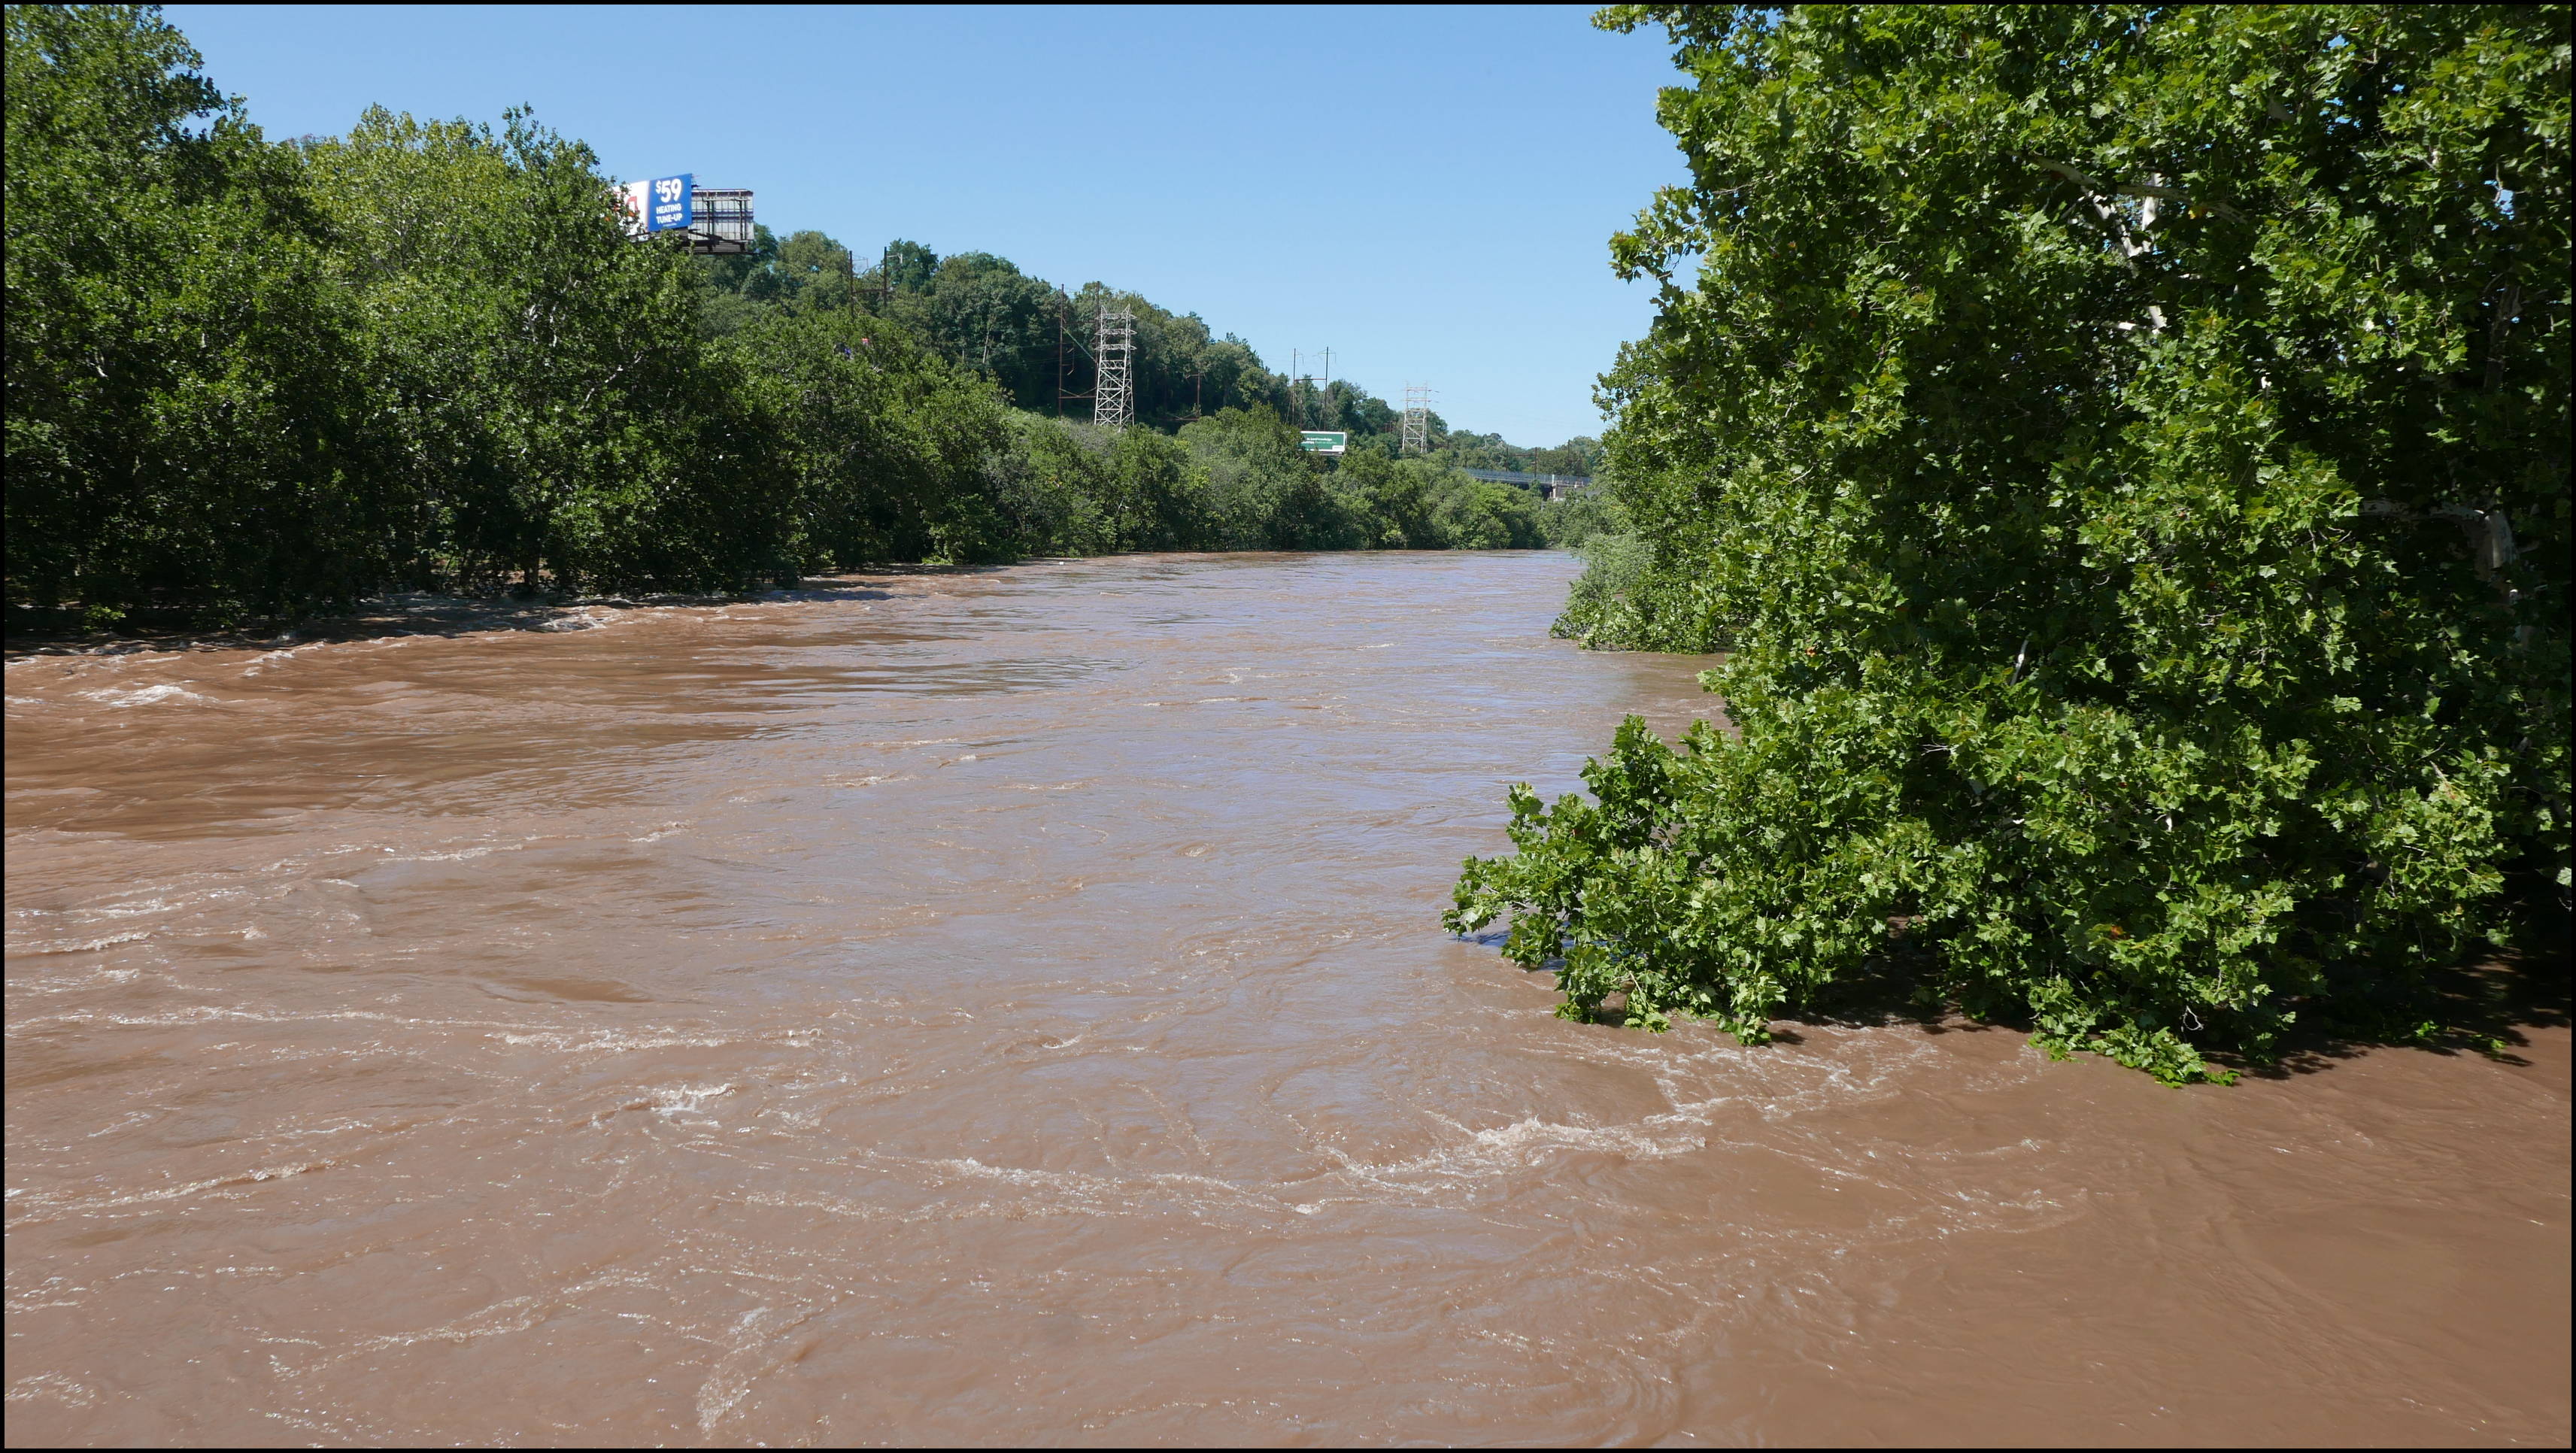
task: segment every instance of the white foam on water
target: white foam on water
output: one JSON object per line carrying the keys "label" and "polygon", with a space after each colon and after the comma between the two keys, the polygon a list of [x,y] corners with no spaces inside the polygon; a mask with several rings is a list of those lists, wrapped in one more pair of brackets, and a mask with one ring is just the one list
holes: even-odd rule
{"label": "white foam on water", "polygon": [[[184,892],[170,891],[168,898],[157,894],[99,904],[59,909],[12,909],[11,916],[24,922],[13,926],[8,935],[9,952],[29,954],[72,953],[90,951],[150,937],[150,930],[129,929],[100,936],[83,936],[49,939],[31,936],[30,930],[51,920],[62,927],[115,926],[120,920],[166,916],[207,904],[249,896],[244,889],[227,887]],[[236,930],[200,929],[198,933],[219,932],[228,935]]]}
{"label": "white foam on water", "polygon": [[[604,1289],[651,1287],[650,1278],[633,1272],[612,1270],[560,1289],[551,1296],[523,1295],[510,1297],[454,1319],[412,1332],[380,1335],[340,1344],[339,1349],[296,1369],[277,1364],[276,1371],[291,1380],[343,1362],[393,1349],[428,1343],[466,1344],[488,1336],[516,1334],[536,1326],[561,1308],[578,1304],[584,1296]],[[261,1340],[274,1344],[314,1346],[318,1344],[298,1339],[270,1337]]]}
{"label": "white foam on water", "polygon": [[734,1042],[734,1038],[720,1035],[693,1035],[670,1031],[623,1032],[625,1031],[569,1031],[499,1032],[490,1036],[513,1047],[534,1046],[565,1054],[590,1053],[618,1053],[667,1048],[717,1048]]}
{"label": "white foam on water", "polygon": [[13,989],[30,994],[50,995],[130,984],[141,976],[141,969],[134,967],[100,967],[88,973],[69,978],[40,980],[13,985]]}
{"label": "white foam on water", "polygon": [[280,1181],[326,1169],[338,1164],[331,1159],[316,1160],[257,1168],[166,1187],[91,1197],[42,1192],[29,1193],[23,1201],[11,1196],[12,1211],[27,1207],[10,1222],[12,1228],[36,1220],[52,1219],[55,1214],[84,1214],[121,1206],[181,1200],[233,1187]]}
{"label": "white foam on water", "polygon": [[166,913],[209,899],[241,896],[239,890],[219,890],[211,892],[184,895],[180,902],[174,902],[157,896],[93,907],[69,910],[66,916],[84,919],[114,919]]}
{"label": "white foam on water", "polygon": [[147,940],[151,935],[146,931],[130,931],[124,933],[86,940],[10,945],[10,952],[36,955],[90,952],[120,944]]}
{"label": "white foam on water", "polygon": [[388,855],[388,860],[398,862],[455,861],[478,858],[499,851],[517,851],[522,844],[493,845],[488,844],[454,851],[419,854],[397,854],[390,846],[380,849]]}
{"label": "white foam on water", "polygon": [[189,690],[174,683],[161,683],[145,687],[131,688],[106,687],[77,693],[82,697],[101,701],[113,707],[124,708],[170,701],[211,703],[214,699]]}
{"label": "white foam on water", "polygon": [[1165,1214],[1175,1208],[1205,1220],[1216,1220],[1220,1213],[1249,1213],[1273,1225],[1283,1213],[1310,1214],[1267,1190],[1190,1172],[1155,1172],[1126,1176],[988,1164],[975,1157],[917,1160],[871,1152],[859,1158],[883,1169],[912,1168],[934,1173],[923,1189],[944,1191],[943,1181],[953,1179],[1033,1193],[1037,1202],[997,1205],[992,1200],[948,1201],[928,1210],[891,1217],[900,1221],[972,1219],[990,1217],[1010,1219],[1057,1215]]}
{"label": "white foam on water", "polygon": [[1464,1141],[1397,1162],[1373,1163],[1357,1160],[1328,1145],[1316,1147],[1354,1178],[1381,1188],[1403,1191],[1418,1189],[1421,1178],[1443,1181],[1480,1181],[1536,1168],[1552,1156],[1564,1153],[1607,1154],[1631,1161],[1667,1159],[1706,1148],[1707,1118],[1690,1107],[1621,1125],[1587,1126],[1525,1118],[1512,1124],[1470,1132],[1455,1122],[1447,1122],[1467,1135]]}
{"label": "white foam on water", "polygon": [[31,1402],[43,1399],[58,1401],[76,1408],[87,1408],[98,1400],[97,1391],[62,1374],[43,1373],[20,1379],[11,1384],[5,1396],[7,1403]]}
{"label": "white foam on water", "polygon": [[656,1114],[666,1118],[684,1115],[704,1117],[707,1113],[705,1107],[711,1101],[731,1095],[736,1087],[729,1082],[720,1085],[670,1087],[654,1091],[651,1107]]}
{"label": "white foam on water", "polygon": [[762,1371],[765,1351],[778,1337],[811,1319],[819,1310],[811,1307],[785,1309],[760,1306],[745,1312],[727,1333],[728,1350],[711,1366],[695,1397],[701,1433],[707,1433],[746,1396]]}

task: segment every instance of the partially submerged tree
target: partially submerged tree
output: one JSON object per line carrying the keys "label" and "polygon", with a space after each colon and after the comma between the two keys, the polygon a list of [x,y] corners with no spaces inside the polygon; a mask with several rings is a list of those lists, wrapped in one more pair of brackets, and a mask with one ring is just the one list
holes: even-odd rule
{"label": "partially submerged tree", "polygon": [[1555,963],[1571,1014],[1624,991],[1632,1021],[1704,1014],[1746,1039],[1833,980],[1886,971],[1983,1015],[2026,1013],[2054,1051],[2091,1047],[2175,1082],[2211,1074],[2205,1048],[2263,1054],[2303,1005],[2393,993],[2504,926],[2499,890],[2517,868],[2568,884],[2568,9],[2566,7],[1614,7],[1605,26],[1667,25],[1692,86],[1664,91],[1660,115],[1690,161],[1692,185],[1664,190],[1613,248],[1623,274],[1657,279],[1661,315],[1606,381],[1622,500],[1654,555],[1627,598],[1641,645],[1734,651],[1711,677],[1742,735],[1695,727],[1676,754],[1633,720],[1587,775],[1598,803],[1512,794],[1516,857],[1467,864],[1452,928],[1516,913],[1508,952],[1527,966]]}

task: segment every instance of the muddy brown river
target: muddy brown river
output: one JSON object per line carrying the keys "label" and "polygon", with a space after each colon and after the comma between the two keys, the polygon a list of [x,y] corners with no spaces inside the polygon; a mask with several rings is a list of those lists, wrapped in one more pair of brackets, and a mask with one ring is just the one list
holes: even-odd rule
{"label": "muddy brown river", "polygon": [[1460,857],[1500,849],[1507,782],[1559,792],[1628,711],[1671,731],[1712,708],[1686,658],[1587,654],[1545,635],[1575,564],[1559,554],[1142,557],[875,579],[749,604],[568,611],[547,630],[460,630],[255,648],[14,655],[7,666],[7,1430],[9,1443],[2566,1443],[2569,1439],[2569,1046],[2563,1020],[2529,1022],[2508,1060],[2400,1049],[2317,1057],[2307,1073],[2179,1092],[2096,1060],[2050,1063],[2010,1029],[1810,1022],[1763,1049],[1687,1024],[1666,1036],[1554,1020],[1549,985],[1437,927]]}

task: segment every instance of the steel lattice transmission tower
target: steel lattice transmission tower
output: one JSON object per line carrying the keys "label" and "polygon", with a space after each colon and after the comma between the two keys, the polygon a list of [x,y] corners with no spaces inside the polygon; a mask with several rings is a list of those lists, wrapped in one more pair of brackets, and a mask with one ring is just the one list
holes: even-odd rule
{"label": "steel lattice transmission tower", "polygon": [[1399,452],[1406,454],[1428,454],[1428,440],[1429,402],[1433,391],[1430,386],[1407,384],[1405,390],[1405,401]]}
{"label": "steel lattice transmission tower", "polygon": [[1131,359],[1134,345],[1135,319],[1132,311],[1103,309],[1097,316],[1095,357],[1096,369],[1093,421],[1096,426],[1122,430],[1132,422]]}

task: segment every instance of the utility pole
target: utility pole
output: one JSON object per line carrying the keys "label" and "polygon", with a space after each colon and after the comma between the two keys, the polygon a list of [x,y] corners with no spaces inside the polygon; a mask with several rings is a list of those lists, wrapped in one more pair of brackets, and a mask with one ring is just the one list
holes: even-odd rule
{"label": "utility pole", "polygon": [[1131,311],[1104,306],[1097,318],[1094,355],[1096,364],[1093,421],[1096,426],[1122,431],[1132,422],[1131,359],[1134,345],[1135,319]]}
{"label": "utility pole", "polygon": [[1075,353],[1092,356],[1073,331],[1073,306],[1071,300],[1059,289],[1056,294],[1058,331],[1057,417],[1063,417],[1065,403],[1095,399],[1095,393],[1078,392],[1070,389],[1070,358]]}
{"label": "utility pole", "polygon": [[[1308,406],[1318,388],[1315,376],[1305,371],[1303,351],[1292,348],[1292,396],[1298,416],[1297,425],[1302,429],[1307,423]],[[1332,350],[1327,347],[1319,352],[1322,362],[1322,389],[1329,395]]]}
{"label": "utility pole", "polygon": [[856,274],[854,249],[844,247],[845,278],[847,286],[844,314],[849,341],[838,345],[838,352],[844,357],[855,357],[854,344],[867,341],[863,331]]}
{"label": "utility pole", "polygon": [[1428,454],[1428,421],[1430,400],[1433,390],[1429,385],[1406,384],[1405,401],[1399,452],[1406,454]]}

